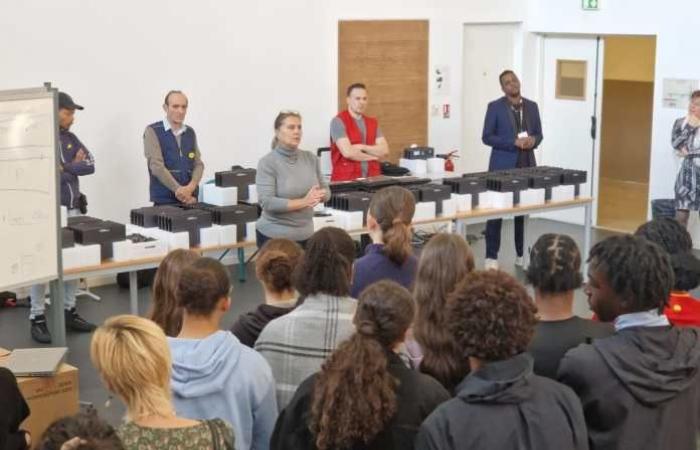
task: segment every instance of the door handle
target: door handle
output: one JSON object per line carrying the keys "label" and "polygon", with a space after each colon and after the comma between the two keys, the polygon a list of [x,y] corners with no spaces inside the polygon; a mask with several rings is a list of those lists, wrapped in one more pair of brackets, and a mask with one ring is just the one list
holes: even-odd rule
{"label": "door handle", "polygon": [[597,120],[596,116],[591,116],[591,126],[590,131],[591,137],[594,141],[596,139],[597,131]]}

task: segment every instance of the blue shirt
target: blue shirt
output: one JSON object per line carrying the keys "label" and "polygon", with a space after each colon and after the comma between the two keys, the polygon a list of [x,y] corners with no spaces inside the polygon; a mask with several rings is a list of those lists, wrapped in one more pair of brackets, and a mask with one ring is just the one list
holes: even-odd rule
{"label": "blue shirt", "polygon": [[357,298],[364,289],[371,284],[381,280],[388,279],[397,282],[408,289],[412,289],[417,269],[417,259],[414,255],[410,255],[403,265],[399,266],[388,258],[384,253],[382,244],[371,244],[366,247],[364,256],[356,260],[354,267],[354,277],[351,292],[352,297]]}

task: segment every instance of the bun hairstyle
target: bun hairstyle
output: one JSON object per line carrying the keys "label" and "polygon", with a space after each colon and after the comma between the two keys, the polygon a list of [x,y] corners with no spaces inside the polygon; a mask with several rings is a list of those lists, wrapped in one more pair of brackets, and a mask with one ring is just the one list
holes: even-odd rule
{"label": "bun hairstyle", "polygon": [[177,294],[178,304],[189,314],[200,316],[209,316],[215,309],[221,298],[229,297],[231,287],[227,269],[217,260],[210,258],[202,257],[184,269],[180,277]]}
{"label": "bun hairstyle", "polygon": [[675,278],[674,290],[687,291],[694,289],[700,284],[700,262],[692,252],[692,239],[686,228],[672,218],[658,218],[641,225],[634,234],[657,244],[669,254]]}
{"label": "bun hairstyle", "polygon": [[350,295],[352,265],[356,254],[355,243],[346,231],[335,227],[325,227],[314,233],[307,243],[304,254],[294,273],[294,284],[303,298],[319,293],[341,297]]}
{"label": "bun hairstyle", "polygon": [[412,193],[406,189],[398,186],[391,186],[380,190],[372,196],[369,207],[369,213],[376,220],[381,230],[384,244],[383,253],[393,262],[398,265],[403,265],[412,253],[411,240],[411,224],[415,211],[415,199]]}
{"label": "bun hairstyle", "polygon": [[260,250],[255,263],[256,276],[265,286],[270,291],[278,293],[289,291],[293,289],[292,280],[292,275],[294,270],[299,263],[303,254],[303,249],[296,242],[286,239],[271,239],[264,244]]}
{"label": "bun hairstyle", "polygon": [[396,393],[397,381],[388,371],[388,356],[393,346],[402,341],[414,317],[414,306],[410,292],[395,282],[386,280],[372,284],[364,290],[359,299],[354,321],[357,331],[328,357],[316,379],[312,399],[310,426],[318,450],[349,448],[370,442],[386,425],[396,412]]}

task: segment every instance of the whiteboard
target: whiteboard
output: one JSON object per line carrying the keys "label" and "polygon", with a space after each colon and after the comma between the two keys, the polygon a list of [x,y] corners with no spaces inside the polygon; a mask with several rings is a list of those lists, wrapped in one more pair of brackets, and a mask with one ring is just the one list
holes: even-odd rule
{"label": "whiteboard", "polygon": [[58,278],[58,254],[57,153],[56,91],[45,88],[16,91],[0,91],[0,291],[50,280]]}

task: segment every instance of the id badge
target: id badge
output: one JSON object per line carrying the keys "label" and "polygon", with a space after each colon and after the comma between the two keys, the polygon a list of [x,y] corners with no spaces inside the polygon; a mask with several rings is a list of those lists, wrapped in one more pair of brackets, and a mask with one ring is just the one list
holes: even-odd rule
{"label": "id badge", "polygon": [[519,133],[518,133],[517,137],[520,138],[527,138],[529,136],[527,132],[528,131],[523,131]]}

